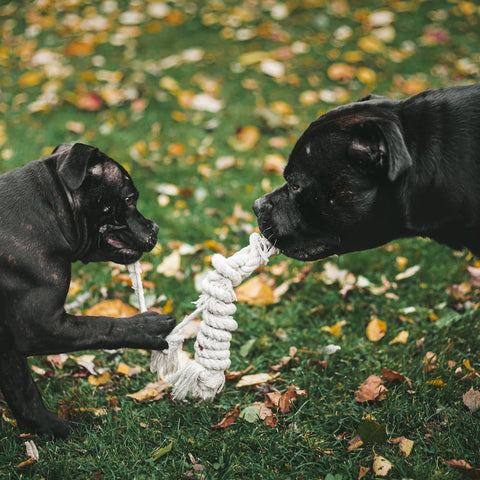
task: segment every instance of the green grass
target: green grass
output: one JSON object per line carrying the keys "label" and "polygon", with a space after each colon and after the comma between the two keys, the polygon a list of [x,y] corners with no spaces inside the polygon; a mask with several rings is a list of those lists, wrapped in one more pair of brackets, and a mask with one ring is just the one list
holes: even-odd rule
{"label": "green grass", "polygon": [[[108,16],[101,2],[91,1],[75,7],[59,2],[54,10],[29,3],[1,1],[0,90],[0,173],[46,154],[58,143],[80,141],[93,144],[128,167],[141,193],[140,210],[160,224],[159,251],[145,256],[155,267],[175,248],[171,241],[196,245],[213,239],[231,253],[247,244],[249,231],[255,227],[255,219],[230,219],[236,203],[249,213],[254,199],[283,182],[280,175],[264,171],[264,156],[275,152],[286,157],[304,128],[320,113],[373,91],[402,99],[414,88],[432,88],[478,81],[479,8],[467,2],[389,2],[325,2],[325,6],[309,7],[313,2],[287,2],[291,14],[275,20],[270,13],[270,1],[255,5],[251,2],[172,2],[167,5],[183,15],[177,26],[173,16],[142,22],[129,39],[117,40],[126,31],[119,14],[130,7],[122,0]],[[303,282],[292,285],[278,303],[265,307],[239,305],[236,316],[239,326],[231,347],[232,371],[254,365],[250,373],[266,372],[296,345],[298,360],[284,367],[272,387],[282,390],[295,383],[308,394],[297,399],[290,413],[278,414],[276,428],[238,418],[227,430],[212,428],[237,405],[242,409],[265,398],[259,389],[238,389],[231,380],[213,403],[176,402],[167,395],[159,402],[136,403],[126,396],[153,381],[146,352],[128,350],[121,354],[94,353],[97,368],[109,368],[113,379],[104,387],[93,387],[72,360],[57,371],[41,356],[31,362],[53,373],[53,380],[34,374],[49,409],[67,408],[80,427],[65,441],[50,442],[43,438],[34,438],[40,453],[40,462],[20,468],[16,466],[27,458],[21,433],[7,419],[12,417],[4,402],[4,419],[0,421],[0,479],[191,478],[193,456],[205,479],[357,479],[361,466],[371,468],[375,452],[394,464],[388,478],[461,479],[461,473],[444,464],[450,459],[463,459],[480,469],[479,413],[470,414],[461,397],[471,387],[479,389],[480,379],[463,379],[447,363],[469,361],[473,368],[480,369],[479,290],[473,287],[466,299],[457,302],[446,287],[468,281],[467,266],[475,262],[467,252],[455,252],[427,240],[409,238],[382,248],[328,259],[339,267],[381,286],[382,274],[392,283],[398,271],[396,257],[407,257],[409,266],[420,264],[420,271],[388,291],[397,297],[357,289],[342,297],[339,283],[327,284],[322,277],[325,262],[315,263]],[[209,246],[182,258],[182,277],[166,278],[153,270],[145,275],[156,286],[147,293],[172,300],[173,314],[178,320],[191,310],[195,298],[194,275],[208,267],[213,250]],[[74,279],[81,283],[77,296],[90,291],[82,311],[108,297],[131,301],[131,289],[112,280],[112,267],[104,264],[74,265]],[[110,87],[123,91],[133,88],[148,104],[143,112],[133,113],[129,99],[93,112],[77,109],[76,100],[83,90],[102,92],[104,71],[121,73],[121,83]],[[398,446],[385,442],[348,451],[349,444],[366,414],[386,424],[388,440],[404,436],[415,442],[409,458],[400,457]],[[408,376],[412,384],[391,385],[384,401],[364,405],[355,401],[354,391],[371,374],[379,375],[387,367]],[[371,34],[365,20],[368,13],[385,8],[395,14],[391,27],[395,36],[379,51],[362,51],[360,39]],[[216,114],[182,107],[175,92],[164,90],[166,76],[176,81],[180,92],[200,93],[212,85],[226,106]],[[271,52],[285,68],[285,77],[274,78],[260,71],[259,64],[241,65],[242,54],[260,51]],[[341,62],[375,71],[375,82],[366,85],[356,78],[334,82],[327,73],[330,65]],[[204,49],[201,61],[179,64],[162,71],[152,65],[191,46]],[[279,124],[266,124],[255,107],[275,108],[272,102],[283,102],[297,121],[290,124],[281,114]],[[244,151],[234,149],[237,130],[249,125],[259,128],[258,144]],[[373,315],[388,323],[386,337],[373,344],[364,333]],[[32,63],[32,57],[41,50],[56,52],[62,74]],[[57,102],[48,111],[32,112],[31,104],[48,88],[56,88]],[[65,46],[81,39],[94,39],[94,51],[80,56],[65,56]],[[162,208],[157,202],[159,184],[176,184],[183,191]],[[338,101],[301,104],[301,94],[306,91],[338,93]],[[109,18],[108,30],[88,33],[78,22],[97,15]],[[323,357],[313,352],[330,343],[342,346],[325,367],[317,362]],[[146,368],[140,375],[128,378],[114,373],[119,362]],[[288,259],[288,268],[276,284],[295,277],[305,265]],[[438,369],[427,373],[422,359],[428,350],[437,354]],[[424,35],[426,27],[436,27],[446,40],[430,45]],[[222,171],[215,167],[218,157],[234,155],[236,165]],[[320,327],[346,321],[338,340]],[[388,343],[403,329],[410,333],[406,345]],[[22,84],[22,74],[39,71],[40,75],[31,85]],[[240,354],[241,347],[254,338],[254,346],[245,357]],[[271,137],[286,139],[285,147],[270,147]],[[168,153],[172,143],[182,143],[185,153]],[[351,36],[343,40],[336,29],[349,26]],[[70,121],[83,123],[83,132],[73,133]],[[171,445],[171,451],[154,459],[157,449]],[[139,0],[132,7],[144,12],[148,2]],[[131,155],[137,142],[145,142],[146,149]],[[91,409],[106,408],[107,414],[96,418]],[[219,122],[214,130],[205,128],[211,119]],[[438,378],[445,383],[440,387],[427,383]],[[376,478],[371,470],[364,478]]]}

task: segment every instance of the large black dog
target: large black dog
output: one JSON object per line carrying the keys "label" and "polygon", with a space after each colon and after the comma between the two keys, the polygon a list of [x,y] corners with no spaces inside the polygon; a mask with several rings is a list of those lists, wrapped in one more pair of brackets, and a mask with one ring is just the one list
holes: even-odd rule
{"label": "large black dog", "polygon": [[65,312],[64,303],[69,286],[72,261],[112,261],[124,264],[133,263],[156,244],[158,227],[139,213],[136,207],[138,193],[128,173],[117,163],[94,147],[77,143],[72,146],[63,144],[56,148],[52,155],[13,170],[0,177],[0,388],[8,404],[19,422],[28,428],[55,437],[65,437],[70,425],[47,410],[31,376],[26,357],[30,355],[55,353],[86,349],[132,347],[161,350],[167,347],[164,337],[173,327],[175,322],[171,317],[148,311],[133,317],[116,319],[105,317],[73,316]]}
{"label": "large black dog", "polygon": [[474,254],[480,254],[480,84],[426,91],[402,101],[393,101],[384,97],[370,96],[360,101],[334,109],[315,120],[302,135],[292,150],[284,175],[286,181],[284,185],[256,200],[254,207],[261,232],[286,255],[304,261],[320,259],[330,255],[372,248],[399,237],[425,236],[455,248],[468,247]]}

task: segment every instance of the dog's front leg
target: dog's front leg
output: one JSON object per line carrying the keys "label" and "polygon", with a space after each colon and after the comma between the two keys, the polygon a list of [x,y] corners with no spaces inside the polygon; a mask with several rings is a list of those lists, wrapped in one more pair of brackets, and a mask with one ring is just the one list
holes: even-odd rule
{"label": "dog's front leg", "polygon": [[59,353],[88,349],[140,348],[158,350],[162,350],[168,347],[165,338],[175,325],[175,320],[168,315],[160,314],[152,311],[148,311],[128,318],[115,318],[100,316],[76,316],[66,313],[63,308],[64,298],[54,297],[51,291],[45,289],[43,295],[39,292],[28,294],[23,298],[15,319],[9,327],[14,336],[15,344],[18,350],[25,356],[33,355]]}
{"label": "dog's front leg", "polygon": [[25,357],[15,348],[13,341],[9,341],[5,332],[1,330],[2,343],[0,347],[0,388],[7,402],[18,422],[23,426],[32,431],[46,434],[51,438],[66,438],[70,429],[70,424],[62,420],[46,409],[39,392],[30,373],[30,369]]}

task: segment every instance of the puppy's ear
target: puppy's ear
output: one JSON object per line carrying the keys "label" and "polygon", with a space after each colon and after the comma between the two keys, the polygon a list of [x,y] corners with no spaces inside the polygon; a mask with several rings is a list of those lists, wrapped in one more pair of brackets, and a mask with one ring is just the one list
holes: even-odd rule
{"label": "puppy's ear", "polygon": [[63,183],[71,190],[74,191],[78,189],[82,184],[85,178],[89,161],[95,153],[98,150],[94,147],[79,143],[76,143],[72,146],[63,143],[56,148],[53,153],[65,153],[60,160],[58,168],[58,174]]}
{"label": "puppy's ear", "polygon": [[395,122],[387,120],[366,120],[357,124],[352,127],[352,134],[348,150],[349,156],[361,166],[371,169],[382,169],[386,171],[388,179],[393,182],[414,163],[407,149],[404,139],[399,127]]}

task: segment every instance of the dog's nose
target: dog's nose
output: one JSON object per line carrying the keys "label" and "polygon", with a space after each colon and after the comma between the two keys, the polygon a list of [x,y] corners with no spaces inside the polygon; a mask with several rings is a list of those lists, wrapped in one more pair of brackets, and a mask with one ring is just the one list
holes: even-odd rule
{"label": "dog's nose", "polygon": [[252,208],[256,216],[258,217],[263,209],[265,208],[265,205],[267,202],[264,195],[256,200],[255,201]]}

